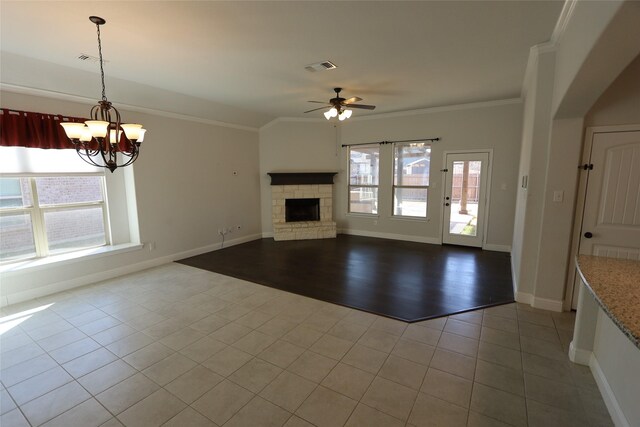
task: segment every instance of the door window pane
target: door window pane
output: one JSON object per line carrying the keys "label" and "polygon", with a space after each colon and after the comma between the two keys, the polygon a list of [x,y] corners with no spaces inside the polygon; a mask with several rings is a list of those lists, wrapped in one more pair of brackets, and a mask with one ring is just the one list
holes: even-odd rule
{"label": "door window pane", "polygon": [[68,209],[52,211],[45,211],[44,215],[45,227],[49,245],[49,250],[58,252],[94,246],[103,245],[106,243],[105,236],[103,215],[103,211],[102,207],[94,207],[90,208]]}
{"label": "door window pane", "polygon": [[475,237],[477,234],[477,222],[479,199],[479,187],[482,161],[453,161],[451,208],[449,233],[453,234],[471,236]]}
{"label": "door window pane", "polygon": [[401,216],[425,217],[427,212],[427,196],[428,188],[395,188],[394,195],[394,215]]}
{"label": "door window pane", "polygon": [[378,210],[377,202],[378,198],[378,188],[374,187],[360,187],[350,186],[350,206],[349,211],[355,213],[360,213],[377,214]]}
{"label": "door window pane", "polygon": [[5,261],[17,258],[24,258],[36,256],[31,217],[30,213],[17,213],[15,214],[6,214],[0,216],[0,260]]}
{"label": "door window pane", "polygon": [[104,200],[102,189],[102,177],[98,176],[68,176],[64,177],[40,177],[36,178],[36,184],[40,206],[55,205],[59,205],[75,203],[81,203],[100,202]]}

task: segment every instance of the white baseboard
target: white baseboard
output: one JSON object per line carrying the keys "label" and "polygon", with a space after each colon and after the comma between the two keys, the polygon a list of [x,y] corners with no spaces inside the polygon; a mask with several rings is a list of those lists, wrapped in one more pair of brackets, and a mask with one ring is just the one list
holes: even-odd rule
{"label": "white baseboard", "polygon": [[532,294],[523,292],[518,292],[514,292],[516,302],[527,304],[535,308],[552,311],[559,312],[563,312],[563,301],[547,299],[545,298],[536,297]]}
{"label": "white baseboard", "polygon": [[518,284],[518,283],[515,271],[514,264],[514,260],[513,255],[510,259],[511,270],[513,291],[516,300],[517,302]]}
{"label": "white baseboard", "polygon": [[491,244],[487,243],[483,245],[482,249],[485,250],[503,252],[510,253],[511,251],[511,246],[509,245],[503,245]]}
{"label": "white baseboard", "polygon": [[527,304],[531,305],[533,301],[533,295],[529,293],[519,292],[516,291],[514,294],[515,298],[516,301],[520,303]]}
{"label": "white baseboard", "polygon": [[[99,272],[92,274],[58,282],[33,289],[1,296],[0,306],[5,306],[22,302],[87,285],[133,273],[162,265],[178,260],[221,249],[221,244],[218,243],[198,248],[152,259]],[[230,240],[225,242],[225,247],[232,246],[262,238],[260,234],[254,234]]]}
{"label": "white baseboard", "polygon": [[393,233],[389,233],[373,232],[364,230],[342,229],[337,232],[343,234],[367,237],[381,238],[386,239],[408,241],[412,242],[434,244],[441,245],[441,240],[437,238],[426,237],[418,236],[413,236]]}
{"label": "white baseboard", "polygon": [[595,355],[592,353],[588,363],[591,369],[593,375],[613,422],[616,427],[631,427],[631,425],[625,416],[601,368]]}
{"label": "white baseboard", "polygon": [[66,280],[24,291],[13,293],[5,296],[7,305],[19,303],[61,292],[87,285],[129,274],[158,266],[172,261],[171,257],[161,257],[142,262],[83,276],[68,280]]}
{"label": "white baseboard", "polygon": [[537,297],[534,296],[531,305],[535,308],[541,309],[558,312],[563,312],[563,300],[555,300]]}
{"label": "white baseboard", "polygon": [[262,234],[262,238],[272,238],[274,237],[274,233],[272,231],[270,232],[263,232]]}
{"label": "white baseboard", "polygon": [[589,366],[590,364],[590,360],[592,356],[592,351],[588,350],[580,349],[574,346],[573,340],[569,348],[569,359],[574,363],[582,365]]}

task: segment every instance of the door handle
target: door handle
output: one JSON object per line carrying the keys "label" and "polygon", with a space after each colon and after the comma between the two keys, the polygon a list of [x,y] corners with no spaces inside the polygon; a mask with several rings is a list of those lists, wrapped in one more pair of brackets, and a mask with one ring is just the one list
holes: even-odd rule
{"label": "door handle", "polygon": [[447,201],[447,203],[445,203],[445,206],[449,206],[450,205]]}
{"label": "door handle", "polygon": [[446,199],[444,200],[450,200],[450,197],[448,196],[444,198]]}
{"label": "door handle", "polygon": [[589,239],[593,237],[593,234],[590,232],[585,232],[584,235],[585,238]]}

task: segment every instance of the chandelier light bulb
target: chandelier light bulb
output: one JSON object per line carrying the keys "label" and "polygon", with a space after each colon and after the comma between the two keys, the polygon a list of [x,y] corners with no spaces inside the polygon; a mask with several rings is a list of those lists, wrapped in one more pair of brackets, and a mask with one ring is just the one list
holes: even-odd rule
{"label": "chandelier light bulb", "polygon": [[102,138],[106,137],[107,133],[107,129],[110,123],[106,121],[90,120],[85,122],[91,132],[92,137],[97,138]]}
{"label": "chandelier light bulb", "polygon": [[65,122],[60,124],[63,127],[66,134],[69,139],[78,139],[82,136],[84,127],[86,126],[82,123],[72,122]]}
{"label": "chandelier light bulb", "polygon": [[91,131],[90,130],[87,126],[83,125],[81,132],[81,136],[79,137],[79,141],[82,142],[87,142],[91,141],[92,137]]}
{"label": "chandelier light bulb", "polygon": [[125,134],[128,139],[132,141],[140,139],[139,138],[141,128],[142,130],[142,125],[140,124],[122,124],[121,127]]}
{"label": "chandelier light bulb", "polygon": [[331,110],[330,110],[323,113],[326,119],[326,120],[330,120],[332,117]]}
{"label": "chandelier light bulb", "polygon": [[122,130],[118,130],[117,133],[115,129],[111,129],[109,135],[109,141],[111,144],[115,144],[119,143],[120,140],[122,135]]}

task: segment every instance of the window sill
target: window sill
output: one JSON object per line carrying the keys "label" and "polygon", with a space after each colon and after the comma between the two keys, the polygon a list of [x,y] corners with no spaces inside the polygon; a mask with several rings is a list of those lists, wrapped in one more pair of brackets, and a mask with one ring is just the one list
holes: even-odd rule
{"label": "window sill", "polygon": [[21,273],[35,271],[54,266],[59,266],[72,263],[81,260],[86,260],[103,257],[109,255],[124,253],[137,250],[142,248],[144,244],[134,243],[129,243],[111,246],[104,246],[51,256],[45,258],[33,259],[22,261],[18,261],[0,266],[0,273],[4,274]]}

